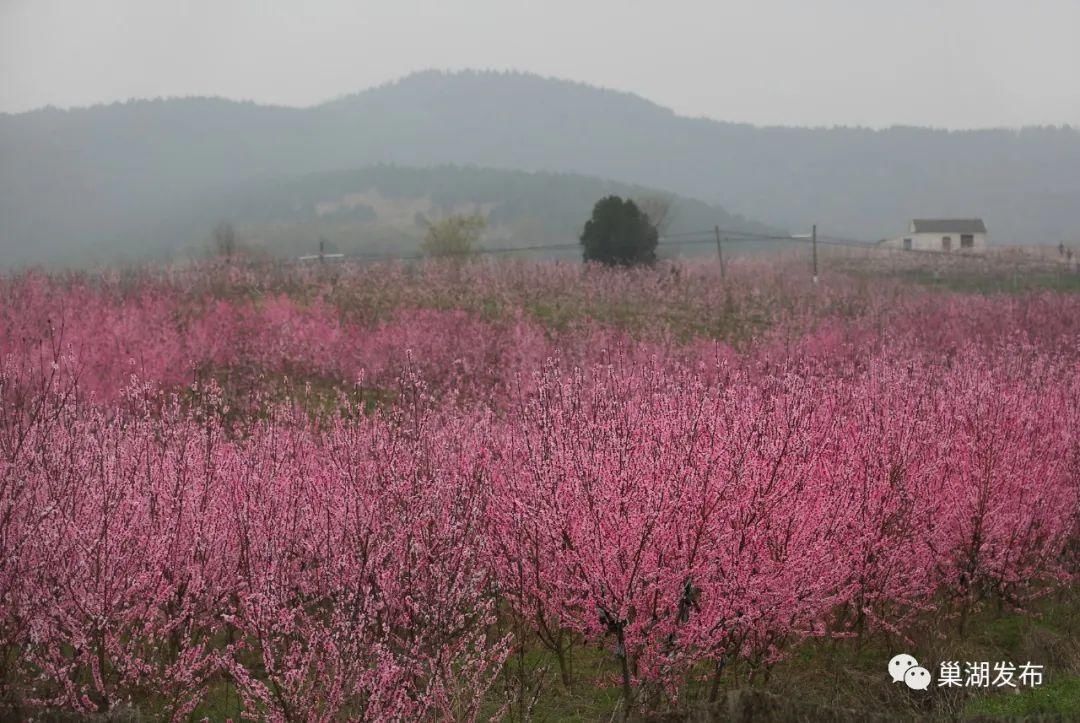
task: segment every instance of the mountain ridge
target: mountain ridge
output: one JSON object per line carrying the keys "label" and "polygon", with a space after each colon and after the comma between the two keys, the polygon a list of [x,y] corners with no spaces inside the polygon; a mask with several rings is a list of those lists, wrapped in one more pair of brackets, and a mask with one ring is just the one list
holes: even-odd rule
{"label": "mountain ridge", "polygon": [[984,217],[993,243],[1080,241],[1080,132],[1068,127],[956,131],[899,126],[887,129],[759,126],[685,117],[634,94],[520,73],[428,72],[304,109],[216,99],[157,100],[0,118],[0,251],[49,258],[68,249],[102,248],[161,230],[158,218],[209,194],[223,194],[251,181],[384,164],[419,167],[474,165],[493,169],[574,173],[659,189],[711,203],[778,228],[803,229],[814,223],[829,233],[873,240],[901,231],[910,218],[931,216]]}
{"label": "mountain ridge", "polygon": [[425,79],[445,79],[460,76],[497,77],[501,76],[561,85],[633,100],[679,119],[693,121],[701,121],[760,130],[861,131],[884,132],[895,130],[912,130],[959,134],[1002,131],[1018,133],[1027,130],[1060,130],[1080,132],[1080,127],[1067,122],[1059,123],[1035,123],[1012,126],[1001,125],[954,128],[942,126],[896,123],[885,126],[840,123],[824,124],[796,124],[756,123],[709,116],[683,113],[631,91],[622,90],[557,76],[514,70],[470,70],[450,71],[428,68],[412,72],[389,81],[343,93],[307,105],[292,105],[245,98],[200,94],[128,98],[123,100],[101,101],[85,105],[63,107],[52,104],[19,111],[0,111],[0,119],[51,113],[66,113],[99,110],[144,104],[158,104],[189,101],[198,102],[220,102],[224,104],[256,107],[269,110],[304,111],[346,106],[352,101],[368,94],[384,91]]}

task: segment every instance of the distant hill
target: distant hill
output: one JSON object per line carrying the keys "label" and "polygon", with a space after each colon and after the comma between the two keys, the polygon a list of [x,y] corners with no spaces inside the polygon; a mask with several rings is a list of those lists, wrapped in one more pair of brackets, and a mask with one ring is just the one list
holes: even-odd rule
{"label": "distant hill", "polygon": [[638,96],[524,74],[427,72],[308,109],[290,109],[212,99],[142,101],[67,111],[51,109],[0,117],[0,251],[9,263],[125,250],[134,253],[163,253],[195,240],[179,221],[253,185],[310,174],[388,164],[407,166],[473,165],[493,168],[575,173],[661,189],[710,202],[782,228],[801,229],[816,221],[823,232],[875,239],[900,231],[910,217],[983,216],[994,242],[1053,242],[1080,238],[1080,132],[1066,128],[982,131],[766,128],[681,117]]}

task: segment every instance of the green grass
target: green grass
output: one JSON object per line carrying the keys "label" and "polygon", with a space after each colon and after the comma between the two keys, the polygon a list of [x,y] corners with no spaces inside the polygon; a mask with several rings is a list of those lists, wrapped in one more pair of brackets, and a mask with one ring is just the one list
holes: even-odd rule
{"label": "green grass", "polygon": [[[928,618],[913,643],[878,634],[864,639],[810,640],[799,646],[766,676],[742,663],[731,664],[721,679],[719,705],[707,705],[707,670],[680,690],[678,705],[660,701],[648,718],[657,721],[752,720],[788,721],[965,720],[1080,720],[1080,589],[1071,589],[1033,604],[1028,611],[1000,611],[989,605],[973,614],[961,636],[955,619]],[[523,656],[512,655],[492,690],[480,719],[489,720],[524,688],[536,702],[527,713],[528,720],[543,722],[620,720],[622,711],[621,692],[616,680],[617,662],[609,647],[578,645],[573,648],[573,684],[568,688],[562,684],[555,655],[537,644],[530,645]],[[890,681],[885,671],[888,659],[898,652],[911,652],[936,676],[940,660],[1033,662],[1044,665],[1044,684],[1038,688],[998,689],[937,689],[917,693]],[[191,719],[238,719],[242,711],[235,689],[224,679],[216,684]],[[515,702],[505,710],[504,719],[522,721],[521,706]]]}
{"label": "green grass", "polygon": [[222,721],[228,719],[239,720],[243,712],[243,707],[234,685],[229,681],[221,681],[211,686],[206,697],[189,718],[195,721],[206,719],[213,721]]}
{"label": "green grass", "polygon": [[[499,681],[493,690],[490,703],[484,711],[488,716],[496,711],[507,697],[517,699],[523,685],[527,691],[526,700],[536,699],[528,714],[532,721],[587,721],[608,720],[620,707],[621,689],[614,685],[608,685],[601,681],[616,671],[614,657],[610,652],[597,647],[575,646],[571,654],[574,670],[572,685],[568,688],[561,683],[557,660],[554,654],[537,643],[529,647],[523,656],[514,655],[507,661]],[[511,720],[521,720],[521,704],[513,704],[508,712]]]}
{"label": "green grass", "polygon": [[937,273],[927,269],[898,272],[895,277],[903,281],[945,290],[969,293],[1024,293],[1038,291],[1080,292],[1080,274],[1065,272],[1055,273],[1041,272],[1012,274],[1008,273],[971,273],[948,271]]}
{"label": "green grass", "polygon": [[[881,634],[860,638],[807,640],[767,674],[738,661],[727,668],[721,680],[718,705],[708,705],[709,669],[706,665],[679,692],[677,704],[658,696],[645,719],[660,721],[884,721],[899,720],[964,721],[1080,720],[1080,587],[1073,587],[1036,602],[1024,611],[1002,611],[989,604],[971,614],[962,635],[955,617],[928,616],[911,642]],[[522,656],[512,655],[491,691],[480,719],[487,720],[502,710],[506,720],[559,721],[619,721],[622,711],[621,690],[617,683],[618,664],[609,646],[587,646],[578,641],[572,652],[573,681],[569,688],[562,683],[555,654],[532,642]],[[888,659],[900,651],[912,654],[936,676],[942,660],[1031,662],[1044,665],[1044,684],[1036,688],[942,689],[935,686],[922,693],[890,681],[885,669]],[[234,685],[222,674],[188,720],[239,718],[244,711]],[[166,713],[158,701],[135,701],[126,720],[158,720]],[[514,700],[522,689],[527,690],[527,715]],[[60,712],[53,718],[44,710],[43,720],[68,720]]]}
{"label": "green grass", "polygon": [[[767,674],[752,670],[744,663],[733,664],[723,673],[719,706],[707,706],[706,670],[681,690],[677,707],[667,703],[656,706],[654,716],[664,720],[1023,720],[1026,716],[1080,721],[1080,589],[1072,589],[1037,602],[1026,611],[1001,611],[989,604],[971,615],[961,635],[957,619],[928,618],[911,643],[881,634],[860,639],[806,641]],[[531,716],[534,721],[605,721],[620,717],[620,690],[615,682],[616,662],[609,651],[578,646],[574,651],[575,685],[569,691],[560,683],[553,654],[532,648],[525,657],[526,680],[534,686],[541,680],[542,690]],[[890,681],[884,669],[888,660],[899,651],[914,654],[936,677],[940,661],[1010,661],[1017,665],[1030,661],[1044,666],[1044,684],[1037,688],[1022,688],[1015,692],[973,688],[912,691]],[[518,682],[520,661],[512,657],[502,678],[500,695]],[[516,708],[511,718],[519,721]]]}
{"label": "green grass", "polygon": [[1068,675],[1046,681],[1042,687],[989,694],[970,701],[963,711],[963,717],[1012,718],[1020,718],[1036,716],[1056,716],[1066,720],[1080,720],[1080,677]]}

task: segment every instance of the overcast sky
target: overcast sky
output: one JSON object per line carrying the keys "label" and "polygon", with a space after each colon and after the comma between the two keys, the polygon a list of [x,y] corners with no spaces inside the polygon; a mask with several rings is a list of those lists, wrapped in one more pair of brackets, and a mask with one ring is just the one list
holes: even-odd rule
{"label": "overcast sky", "polygon": [[393,80],[420,69],[490,68],[523,70],[633,92],[684,114],[763,124],[884,126],[910,124],[957,128],[1080,123],[1080,0],[530,0],[96,0],[0,0],[0,111],[15,112],[47,105],[78,106],[138,97],[213,95],[290,105],[307,105]]}

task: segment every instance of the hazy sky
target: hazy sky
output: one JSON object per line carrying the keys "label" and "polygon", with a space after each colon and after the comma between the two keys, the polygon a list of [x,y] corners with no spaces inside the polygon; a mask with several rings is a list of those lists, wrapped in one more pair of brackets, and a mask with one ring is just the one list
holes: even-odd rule
{"label": "hazy sky", "polygon": [[302,106],[383,83],[423,68],[491,68],[529,71],[633,92],[687,115],[767,124],[884,126],[899,123],[960,128],[1050,123],[1080,125],[1080,0],[535,0],[187,0],[0,0],[0,111],[21,111],[45,105],[74,106],[139,97],[212,95]]}

